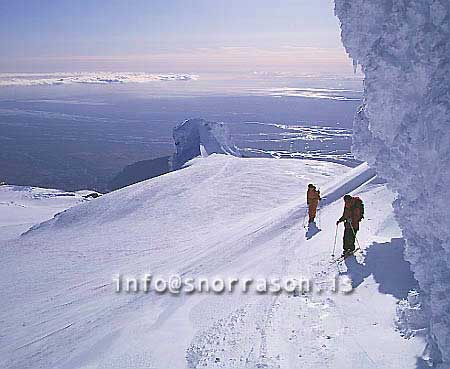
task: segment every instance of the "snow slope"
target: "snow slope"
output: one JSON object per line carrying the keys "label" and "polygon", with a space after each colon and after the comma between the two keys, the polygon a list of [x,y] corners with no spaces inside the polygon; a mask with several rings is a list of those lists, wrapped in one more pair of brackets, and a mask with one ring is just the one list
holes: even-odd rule
{"label": "snow slope", "polygon": [[36,224],[47,220],[51,218],[56,214],[66,209],[82,202],[86,201],[82,196],[83,192],[77,193],[32,187],[12,186],[4,185],[0,187],[0,240],[5,240],[15,238]]}
{"label": "snow slope", "polygon": [[[0,354],[5,368],[134,368],[415,368],[424,347],[420,334],[405,340],[395,328],[395,312],[398,300],[406,296],[410,288],[416,287],[402,254],[404,244],[391,207],[393,196],[366,165],[353,169],[327,162],[300,160],[246,159],[223,155],[213,155],[190,162],[188,167],[111,193],[68,210],[16,240],[4,243],[0,249],[0,286],[5,298],[0,306],[1,336]],[[194,294],[114,293],[113,276],[118,274],[138,276],[147,273],[166,276],[176,273],[191,277],[228,276],[237,277],[282,276],[293,275],[313,278],[315,285],[327,284],[337,272],[349,276],[356,291],[349,295],[326,293],[297,294],[215,293]],[[358,237],[365,254],[347,260],[343,266],[329,264],[335,233],[335,222],[342,212],[341,195],[352,190],[366,202],[367,218]],[[304,228],[306,184],[317,183],[325,196],[316,227]]]}

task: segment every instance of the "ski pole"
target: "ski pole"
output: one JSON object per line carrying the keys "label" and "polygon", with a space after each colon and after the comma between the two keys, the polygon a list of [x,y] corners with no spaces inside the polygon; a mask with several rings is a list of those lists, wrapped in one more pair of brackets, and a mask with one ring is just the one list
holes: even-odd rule
{"label": "ski pole", "polygon": [[306,222],[308,214],[308,207],[306,207],[305,210],[305,215],[303,219],[303,228],[306,228]]}
{"label": "ski pole", "polygon": [[333,251],[331,256],[334,257],[335,255],[335,250],[337,241],[338,229],[338,224],[336,224],[336,229],[334,241]]}

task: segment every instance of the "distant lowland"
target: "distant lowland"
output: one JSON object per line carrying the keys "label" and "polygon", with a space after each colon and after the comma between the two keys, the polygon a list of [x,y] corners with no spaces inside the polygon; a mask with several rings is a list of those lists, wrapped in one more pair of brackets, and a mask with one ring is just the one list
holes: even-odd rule
{"label": "distant lowland", "polygon": [[[69,191],[84,189],[106,192],[165,173],[171,169],[168,160],[174,153],[173,127],[187,119],[202,118],[216,122],[223,122],[243,156],[256,157],[325,159],[353,166],[356,162],[350,153],[353,115],[360,102],[360,91],[354,88],[296,87],[270,88],[261,86],[243,89],[241,94],[223,94],[218,87],[215,93],[198,93],[196,89],[182,87],[198,79],[195,75],[136,74],[80,74],[17,76],[0,74],[0,181],[12,184],[53,188]],[[166,88],[170,84],[178,93],[173,93]]]}

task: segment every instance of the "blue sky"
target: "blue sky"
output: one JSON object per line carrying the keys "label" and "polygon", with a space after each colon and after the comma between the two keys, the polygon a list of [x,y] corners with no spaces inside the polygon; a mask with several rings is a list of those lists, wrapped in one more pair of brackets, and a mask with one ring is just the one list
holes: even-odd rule
{"label": "blue sky", "polygon": [[351,73],[351,66],[340,43],[338,20],[334,17],[332,0],[139,0],[73,0],[20,0],[10,1],[0,0],[0,71],[77,71],[118,70],[160,72],[243,72],[253,70],[288,73]]}

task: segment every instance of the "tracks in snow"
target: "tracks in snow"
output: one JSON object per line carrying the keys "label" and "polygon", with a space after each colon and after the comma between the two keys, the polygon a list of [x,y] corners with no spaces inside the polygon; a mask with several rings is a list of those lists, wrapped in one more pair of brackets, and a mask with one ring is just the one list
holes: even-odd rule
{"label": "tracks in snow", "polygon": [[[341,337],[335,337],[326,331],[322,322],[337,311],[333,299],[326,296],[270,294],[246,297],[247,303],[235,309],[228,315],[217,320],[207,328],[198,331],[186,351],[187,368],[191,369],[204,368],[265,368],[270,369],[314,367],[326,367],[334,361],[333,347],[336,341],[342,342]],[[247,233],[256,247],[276,241],[281,259],[273,262],[278,263],[277,272],[279,276],[300,275],[299,266],[305,266],[305,261],[313,257],[303,237],[299,235],[295,224],[301,220],[300,214],[304,214],[306,203],[293,207],[286,213],[286,209],[281,209],[276,223],[266,223]],[[343,180],[330,184],[324,192],[325,198],[321,205],[325,207],[373,179],[376,174],[364,164],[354,170]],[[322,274],[323,265],[319,262],[308,271],[310,275],[323,280],[329,273]],[[346,330],[342,319],[337,317],[341,323],[338,335]],[[296,250],[304,246],[304,253],[296,256]],[[280,347],[280,339],[284,343]]]}

